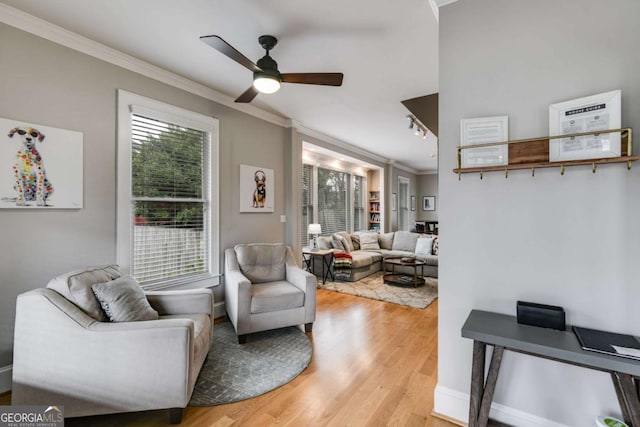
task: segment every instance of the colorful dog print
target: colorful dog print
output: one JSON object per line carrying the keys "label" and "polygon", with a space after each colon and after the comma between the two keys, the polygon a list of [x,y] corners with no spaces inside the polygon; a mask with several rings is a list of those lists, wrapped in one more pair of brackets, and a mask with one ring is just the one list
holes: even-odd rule
{"label": "colorful dog print", "polygon": [[31,127],[15,127],[9,131],[8,137],[12,138],[16,134],[20,135],[22,142],[22,148],[16,153],[16,161],[13,167],[15,182],[14,189],[17,193],[16,206],[27,206],[29,202],[36,202],[37,206],[48,206],[47,201],[53,192],[53,186],[47,177],[42,158],[36,147],[36,141],[42,142],[46,136],[36,129]]}

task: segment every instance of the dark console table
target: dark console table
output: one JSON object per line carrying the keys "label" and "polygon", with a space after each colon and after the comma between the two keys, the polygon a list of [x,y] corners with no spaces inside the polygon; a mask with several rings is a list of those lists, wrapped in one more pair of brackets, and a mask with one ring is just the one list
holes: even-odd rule
{"label": "dark console table", "polygon": [[[487,426],[490,407],[504,350],[508,350],[601,371],[608,372],[611,376],[620,406],[626,423],[635,427],[640,427],[640,403],[636,383],[640,377],[640,361],[606,354],[583,350],[577,338],[568,325],[566,332],[519,324],[514,316],[476,310],[472,310],[462,328],[462,337],[474,339],[472,368],[469,419],[469,427]],[[486,346],[491,344],[494,348],[486,380],[484,374]]]}

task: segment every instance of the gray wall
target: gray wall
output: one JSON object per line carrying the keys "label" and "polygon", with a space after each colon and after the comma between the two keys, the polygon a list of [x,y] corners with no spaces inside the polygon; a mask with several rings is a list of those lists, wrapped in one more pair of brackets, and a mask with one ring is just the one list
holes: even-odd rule
{"label": "gray wall", "polygon": [[[462,118],[508,115],[511,140],[548,135],[548,104],[621,88],[623,125],[640,130],[640,57],[637,52],[640,35],[640,1],[563,0],[516,1],[512,0],[461,0],[440,9],[440,87],[439,214],[441,241],[439,267],[439,360],[435,410],[466,421],[471,363],[472,341],[460,337],[460,329],[471,308],[514,314],[517,299],[564,306],[570,324],[640,335],[638,261],[640,254],[640,162],[628,172],[625,164],[600,166],[594,175],[589,166],[569,167],[562,177],[557,169],[537,170],[533,179],[529,171],[512,171],[506,180],[503,173],[487,173],[481,181],[477,175],[463,175],[461,182],[451,171],[455,166],[455,148],[459,143],[459,125]],[[503,361],[494,401],[506,406],[494,410],[493,414],[516,425],[592,425],[597,414],[621,415],[608,374],[507,352]]]}
{"label": "gray wall", "polygon": [[[427,221],[438,221],[439,200],[438,193],[438,174],[424,174],[417,176],[417,186],[418,190],[417,205],[417,219]],[[422,198],[425,196],[435,196],[435,211],[422,211]]]}
{"label": "gray wall", "polygon": [[[0,253],[0,358],[0,367],[10,364],[11,360],[15,299],[18,294],[34,288],[45,286],[49,279],[70,270],[90,265],[115,262],[116,192],[116,89],[122,89],[218,118],[220,123],[220,224],[222,249],[243,242],[279,242],[285,240],[285,224],[280,223],[280,215],[285,213],[285,155],[290,136],[288,130],[213,102],[20,31],[0,23],[0,117],[8,118],[79,131],[84,134],[84,208],[79,210],[4,210],[0,212]],[[239,167],[241,163],[275,169],[276,209],[272,214],[239,214]],[[218,301],[222,300],[222,287],[217,287],[214,292]]]}
{"label": "gray wall", "polygon": [[[390,214],[388,218],[391,221],[385,225],[389,226],[386,231],[398,231],[398,219],[400,202],[399,197],[399,177],[403,177],[409,179],[409,189],[408,196],[417,195],[418,188],[416,175],[403,169],[397,167],[391,166],[391,171],[389,184],[390,188],[389,192],[385,195]],[[408,217],[409,230],[411,229],[417,218],[418,210],[414,211],[409,210]],[[396,193],[397,197],[397,202],[396,211],[391,211],[391,193]],[[407,204],[410,209],[410,205],[408,202]]]}

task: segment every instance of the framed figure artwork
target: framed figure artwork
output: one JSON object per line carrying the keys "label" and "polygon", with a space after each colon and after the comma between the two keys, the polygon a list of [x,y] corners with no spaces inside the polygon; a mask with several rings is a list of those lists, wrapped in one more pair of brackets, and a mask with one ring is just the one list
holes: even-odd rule
{"label": "framed figure artwork", "polygon": [[240,212],[266,213],[270,213],[274,212],[275,201],[274,170],[258,166],[244,165],[240,165]]}
{"label": "framed figure artwork", "polygon": [[435,196],[424,196],[423,199],[423,206],[422,210],[425,211],[435,211]]}

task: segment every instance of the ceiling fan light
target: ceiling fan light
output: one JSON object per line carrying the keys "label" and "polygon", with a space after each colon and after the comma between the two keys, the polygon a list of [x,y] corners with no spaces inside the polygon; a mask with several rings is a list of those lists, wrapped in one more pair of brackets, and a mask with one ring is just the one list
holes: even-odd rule
{"label": "ceiling fan light", "polygon": [[279,80],[276,76],[272,76],[267,74],[263,74],[255,77],[253,83],[254,88],[262,93],[269,94],[274,93],[278,91],[281,85]]}

